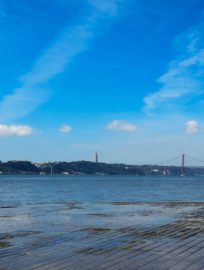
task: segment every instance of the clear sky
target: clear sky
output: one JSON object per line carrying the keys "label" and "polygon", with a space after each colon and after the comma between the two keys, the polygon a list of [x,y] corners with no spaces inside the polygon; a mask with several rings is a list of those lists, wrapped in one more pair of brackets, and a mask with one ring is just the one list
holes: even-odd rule
{"label": "clear sky", "polygon": [[204,141],[204,0],[62,0],[0,0],[0,150],[0,160],[16,159],[37,161],[72,160],[93,160],[95,150],[99,151],[100,160],[106,162],[119,162],[135,164],[152,163],[168,159],[183,152],[204,160],[203,145]]}

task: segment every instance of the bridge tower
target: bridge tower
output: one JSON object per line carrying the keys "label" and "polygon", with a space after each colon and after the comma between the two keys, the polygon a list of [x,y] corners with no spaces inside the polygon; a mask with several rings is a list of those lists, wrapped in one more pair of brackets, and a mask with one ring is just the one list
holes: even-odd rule
{"label": "bridge tower", "polygon": [[99,161],[99,156],[97,151],[95,151],[95,162],[98,163]]}
{"label": "bridge tower", "polygon": [[182,158],[181,167],[181,176],[184,176],[185,172],[185,154],[182,154]]}

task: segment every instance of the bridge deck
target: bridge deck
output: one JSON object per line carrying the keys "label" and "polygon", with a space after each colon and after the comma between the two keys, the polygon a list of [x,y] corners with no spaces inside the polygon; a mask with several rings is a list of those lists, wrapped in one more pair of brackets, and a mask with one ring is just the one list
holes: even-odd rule
{"label": "bridge deck", "polygon": [[10,234],[0,234],[0,270],[58,270],[67,269],[71,270],[84,269],[133,269],[148,270],[152,269],[161,270],[166,269],[183,270],[181,269],[195,270],[204,269],[204,205],[198,205],[197,210],[188,214],[184,213],[181,217],[172,223],[160,226],[152,227],[141,227],[112,228],[86,227],[47,236],[40,234],[32,235],[31,231],[29,241],[21,241],[21,237],[25,237],[22,232],[12,239],[11,243],[16,243],[10,246],[6,244],[11,240]]}

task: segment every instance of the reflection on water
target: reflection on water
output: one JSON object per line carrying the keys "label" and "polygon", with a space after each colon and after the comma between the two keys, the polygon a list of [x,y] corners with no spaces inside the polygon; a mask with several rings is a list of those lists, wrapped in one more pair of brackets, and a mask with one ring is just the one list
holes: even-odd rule
{"label": "reflection on water", "polygon": [[80,228],[118,228],[134,226],[155,226],[171,222],[184,213],[191,212],[200,205],[195,202],[204,202],[204,180],[201,178],[160,178],[113,176],[85,176],[61,176],[44,177],[32,176],[0,176],[0,228],[1,236],[7,233],[7,237],[12,239],[15,233],[20,235],[22,241],[23,233],[27,232],[31,237],[36,237],[40,232],[44,235],[50,235]]}

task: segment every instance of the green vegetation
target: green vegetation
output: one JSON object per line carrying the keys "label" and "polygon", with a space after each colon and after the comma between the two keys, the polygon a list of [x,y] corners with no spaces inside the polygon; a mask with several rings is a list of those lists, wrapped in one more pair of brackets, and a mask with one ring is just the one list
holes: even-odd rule
{"label": "green vegetation", "polygon": [[2,173],[19,174],[19,173],[22,174],[26,173],[27,174],[34,174],[39,173],[39,169],[32,163],[28,161],[10,161],[3,163],[4,162],[0,162],[0,170]]}
{"label": "green vegetation", "polygon": [[[84,174],[95,175],[130,175],[149,176],[154,175],[177,176],[181,174],[181,168],[177,166],[168,166],[146,165],[136,165],[116,164],[98,163],[86,161],[68,162],[39,163],[34,163],[27,161],[9,161],[7,162],[0,162],[0,172],[4,174],[55,174],[80,175]],[[185,167],[185,174],[190,176],[199,175],[204,175],[204,168],[195,168]]]}

